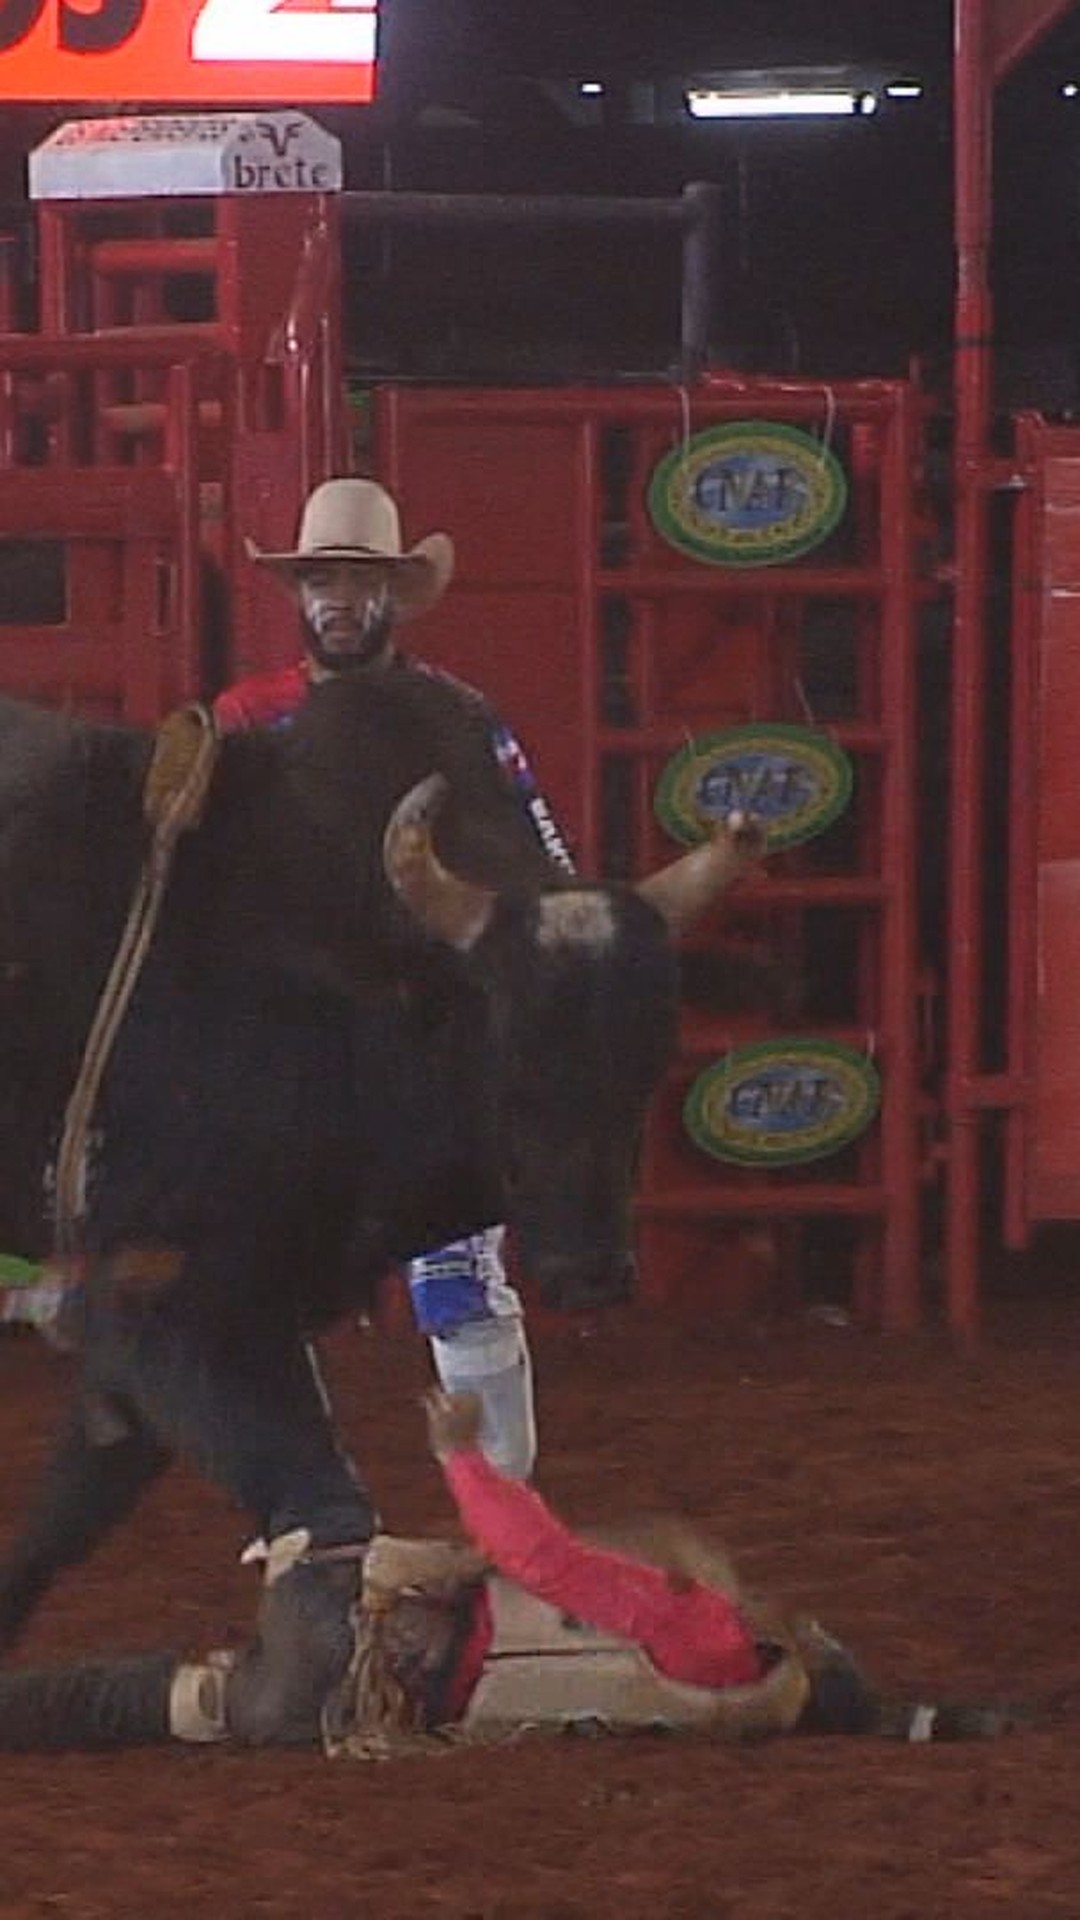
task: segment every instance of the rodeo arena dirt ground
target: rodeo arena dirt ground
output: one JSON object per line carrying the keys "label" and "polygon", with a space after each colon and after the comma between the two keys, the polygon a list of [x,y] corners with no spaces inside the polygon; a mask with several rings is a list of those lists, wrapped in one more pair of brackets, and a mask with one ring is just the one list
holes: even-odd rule
{"label": "rodeo arena dirt ground", "polygon": [[[304,1916],[363,1913],[384,1920],[567,1920],[608,1914],[634,1920],[947,1920],[1080,1915],[1080,1487],[1080,1296],[1060,1281],[992,1301],[980,1350],[962,1355],[939,1332],[893,1342],[801,1313],[742,1327],[679,1325],[643,1308],[536,1332],[542,1425],[540,1487],[567,1518],[583,1522],[651,1508],[680,1508],[723,1531],[752,1580],[817,1613],[890,1689],[974,1699],[1061,1695],[1046,1724],[993,1741],[916,1746],[872,1739],[791,1738],[739,1749],[668,1737],[560,1738],[366,1764],[299,1754],[157,1749],[124,1755],[9,1758],[0,1765],[0,1916]],[[104,1649],[207,1646],[247,1634],[255,1605],[252,1574],[237,1565],[244,1521],[192,1478],[176,1473],[90,1567],[68,1579],[41,1612],[19,1657],[35,1661]],[[424,1448],[417,1398],[427,1378],[421,1341],[348,1325],[326,1347],[326,1366],[349,1440],[368,1469],[388,1523],[403,1531],[448,1527],[448,1499]],[[0,1504],[8,1528],[41,1464],[69,1364],[27,1330],[0,1339]]]}

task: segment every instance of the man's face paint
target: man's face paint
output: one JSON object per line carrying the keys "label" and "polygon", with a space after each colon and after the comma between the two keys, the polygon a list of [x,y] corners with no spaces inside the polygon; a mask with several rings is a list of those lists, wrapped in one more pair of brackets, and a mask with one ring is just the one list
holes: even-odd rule
{"label": "man's face paint", "polygon": [[378,567],[344,561],[306,567],[299,579],[299,600],[308,653],[325,671],[340,672],[370,665],[386,650],[394,624],[394,609],[388,579]]}

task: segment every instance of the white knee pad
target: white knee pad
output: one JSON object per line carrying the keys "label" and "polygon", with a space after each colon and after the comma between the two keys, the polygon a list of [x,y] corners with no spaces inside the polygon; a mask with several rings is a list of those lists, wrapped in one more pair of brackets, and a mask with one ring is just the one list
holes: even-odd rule
{"label": "white knee pad", "polygon": [[169,1701],[169,1731],[173,1738],[184,1742],[201,1744],[221,1742],[229,1737],[225,1706],[227,1679],[234,1663],[232,1655],[224,1651],[214,1651],[201,1663],[185,1663],[178,1666],[172,1680]]}
{"label": "white knee pad", "polygon": [[510,1477],[527,1481],[535,1464],[537,1441],[531,1359],[521,1319],[514,1316],[468,1323],[446,1336],[432,1336],[430,1344],[439,1381],[447,1392],[470,1391],[476,1393],[484,1404],[479,1446],[494,1465]]}

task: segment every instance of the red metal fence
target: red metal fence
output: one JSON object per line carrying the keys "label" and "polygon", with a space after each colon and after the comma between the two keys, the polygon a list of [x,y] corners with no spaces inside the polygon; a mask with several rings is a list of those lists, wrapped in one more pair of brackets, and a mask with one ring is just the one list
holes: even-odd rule
{"label": "red metal fence", "polygon": [[[38,208],[41,271],[38,332],[0,335],[0,521],[6,539],[53,543],[63,576],[63,614],[49,634],[9,616],[0,645],[6,685],[82,706],[110,706],[130,718],[153,719],[167,703],[201,692],[213,671],[244,672],[288,651],[294,638],[275,589],[245,557],[248,538],[270,547],[289,542],[303,492],[348,459],[339,344],[340,260],[336,204],[330,195],[285,195],[165,201],[49,201]],[[216,670],[206,640],[210,590],[223,605]]]}
{"label": "red metal fence", "polygon": [[[678,1064],[659,1100],[642,1165],[639,1214],[644,1287],[651,1298],[742,1309],[798,1272],[816,1222],[840,1269],[849,1261],[857,1308],[865,1319],[895,1329],[920,1317],[920,1190],[926,1167],[915,883],[915,773],[919,398],[908,384],[743,381],[712,376],[685,389],[662,385],[550,390],[385,389],[376,396],[376,466],[407,504],[410,529],[449,528],[459,552],[455,589],[424,623],[423,651],[488,691],[522,735],[586,872],[646,872],[674,851],[653,810],[656,782],[672,753],[693,736],[750,722],[818,725],[857,765],[851,813],[811,845],[780,855],[695,942],[698,957],[718,956],[733,938],[829,977],[819,1005],[783,1023],[718,1004],[685,1008]],[[795,426],[830,444],[846,469],[851,498],[844,522],[819,551],[786,564],[728,569],[676,552],[646,511],[650,478],[669,451],[708,427],[743,421]],[[690,1081],[706,1066],[750,1042],[800,1036],[872,1055],[882,1077],[881,1113],[869,1131],[834,1155],[781,1172],[717,1163],[689,1138],[681,1112]]]}

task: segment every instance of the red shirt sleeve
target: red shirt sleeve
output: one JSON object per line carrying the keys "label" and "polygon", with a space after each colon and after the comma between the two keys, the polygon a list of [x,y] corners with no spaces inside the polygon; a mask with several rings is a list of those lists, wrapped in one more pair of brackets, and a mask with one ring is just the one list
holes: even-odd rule
{"label": "red shirt sleeve", "polygon": [[763,1665],[750,1629],[728,1597],[695,1581],[677,1589],[664,1572],[617,1552],[593,1546],[574,1535],[550,1510],[534,1490],[501,1474],[477,1449],[453,1452],[442,1465],[465,1529],[499,1570],[535,1596],[603,1631],[617,1633],[642,1645],[658,1670],[674,1680],[709,1688],[751,1683],[761,1677]]}
{"label": "red shirt sleeve", "polygon": [[214,716],[220,732],[228,733],[275,725],[290,717],[303,702],[307,694],[309,683],[304,663],[298,662],[285,668],[244,678],[222,692],[214,702]]}

